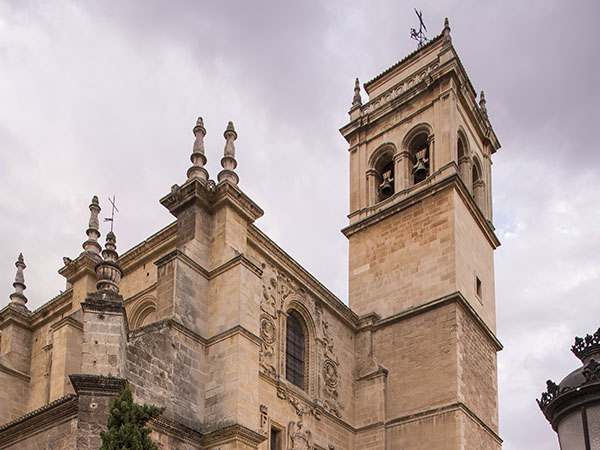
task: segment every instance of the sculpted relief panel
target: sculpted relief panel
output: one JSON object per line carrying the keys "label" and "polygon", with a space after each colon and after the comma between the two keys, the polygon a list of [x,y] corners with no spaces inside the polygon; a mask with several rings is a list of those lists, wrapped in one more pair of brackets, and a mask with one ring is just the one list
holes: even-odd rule
{"label": "sculpted relief panel", "polygon": [[[305,289],[284,272],[270,265],[262,264],[263,274],[262,293],[260,305],[260,336],[261,342],[259,358],[261,372],[276,381],[285,378],[285,356],[286,352],[285,325],[286,311],[291,308],[301,309],[308,318],[309,338],[312,342],[307,349],[306,360],[309,366],[308,373],[309,382],[306,391],[311,395],[315,395],[315,404],[341,419],[344,406],[340,400],[339,392],[342,382],[339,369],[340,361],[336,353],[334,336],[336,329],[335,320],[323,306],[320,300],[315,300]],[[281,389],[279,393],[280,398],[290,398]],[[296,424],[298,433],[302,432],[302,427]]]}

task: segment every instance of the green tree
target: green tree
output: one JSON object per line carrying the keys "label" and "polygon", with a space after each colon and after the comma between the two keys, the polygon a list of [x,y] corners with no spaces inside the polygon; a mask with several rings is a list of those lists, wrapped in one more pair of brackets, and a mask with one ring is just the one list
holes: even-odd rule
{"label": "green tree", "polygon": [[145,426],[148,421],[161,415],[165,408],[147,404],[141,405],[134,403],[131,388],[127,383],[122,394],[114,398],[109,405],[110,414],[108,420],[107,427],[107,431],[101,431],[102,445],[99,450],[158,450],[158,447],[152,441],[149,435],[152,431],[151,428]]}

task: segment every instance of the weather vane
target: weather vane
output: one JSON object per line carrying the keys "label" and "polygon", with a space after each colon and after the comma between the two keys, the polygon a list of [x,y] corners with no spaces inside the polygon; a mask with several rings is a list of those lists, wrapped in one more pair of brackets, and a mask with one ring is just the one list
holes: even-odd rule
{"label": "weather vane", "polygon": [[425,35],[427,29],[424,23],[421,10],[420,12],[415,7],[415,11],[420,23],[418,32],[415,28],[411,28],[410,33],[411,38],[418,41],[418,49],[420,48],[428,42],[428,40]]}
{"label": "weather vane", "polygon": [[111,217],[107,218],[104,219],[105,222],[109,222],[111,223],[111,227],[110,231],[113,232],[114,218],[115,211],[119,212],[118,208],[116,206],[116,199],[115,195],[113,195],[113,199],[109,198],[108,199],[112,206]]}

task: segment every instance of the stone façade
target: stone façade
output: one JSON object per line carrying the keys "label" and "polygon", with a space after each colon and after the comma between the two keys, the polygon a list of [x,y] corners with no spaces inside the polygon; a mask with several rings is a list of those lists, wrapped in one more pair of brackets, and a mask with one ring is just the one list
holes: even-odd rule
{"label": "stone fa\u00e7ade", "polygon": [[[5,393],[0,409],[0,448],[97,449],[100,444],[98,432],[106,421],[108,401],[129,381],[137,400],[167,407],[162,417],[152,423],[154,440],[164,449],[466,449],[499,449],[496,352],[502,348],[495,335],[495,308],[492,252],[499,244],[491,224],[491,155],[500,147],[489,122],[483,94],[477,104],[476,94],[452,45],[447,22],[441,35],[364,85],[370,100],[362,104],[358,79],[348,124],[340,130],[350,145],[350,224],[343,231],[350,241],[350,307],[346,306],[253,224],[264,212],[237,185],[234,124],[227,125],[222,167],[216,182],[209,179],[203,140],[206,131],[200,118],[194,129],[195,140],[186,182],[174,186],[161,202],[177,220],[118,257],[113,235],[100,253],[97,198],[90,204],[90,222],[83,252],[58,271],[66,278],[66,290],[35,311],[26,309],[22,257],[17,263],[17,277],[10,304],[0,311],[0,381]],[[286,379],[286,323],[291,314],[302,322],[304,338],[302,387]]]}

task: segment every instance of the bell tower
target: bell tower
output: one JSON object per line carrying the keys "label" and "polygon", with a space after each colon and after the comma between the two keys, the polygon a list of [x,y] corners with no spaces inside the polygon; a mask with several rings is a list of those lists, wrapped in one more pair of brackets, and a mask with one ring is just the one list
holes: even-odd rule
{"label": "bell tower", "polygon": [[[349,240],[349,307],[369,323],[371,352],[376,363],[388,371],[381,397],[386,406],[382,438],[394,448],[500,449],[498,434],[496,352],[502,348],[496,337],[493,251],[500,245],[492,226],[491,157],[501,147],[488,118],[484,94],[477,94],[452,44],[447,18],[442,33],[365,84],[368,101],[363,103],[357,78],[348,124],[340,130],[349,144],[350,170],[350,202],[349,224],[343,231]],[[409,436],[418,431],[419,436],[429,436],[432,441],[412,442]]]}

